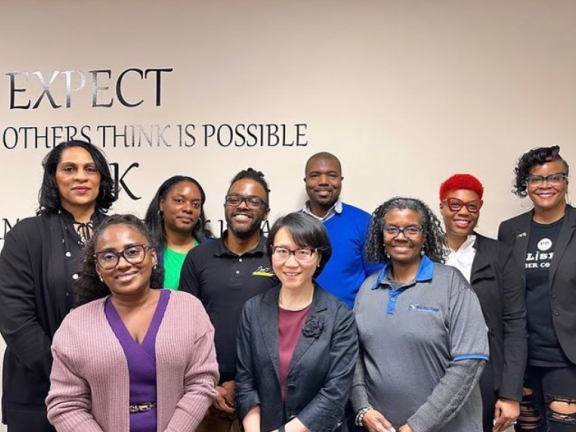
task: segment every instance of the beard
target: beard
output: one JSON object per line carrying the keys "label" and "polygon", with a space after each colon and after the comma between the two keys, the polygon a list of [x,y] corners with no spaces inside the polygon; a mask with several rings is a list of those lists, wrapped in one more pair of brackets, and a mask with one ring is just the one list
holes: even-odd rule
{"label": "beard", "polygon": [[249,238],[261,229],[261,224],[263,219],[259,217],[255,217],[249,221],[250,223],[243,225],[237,225],[231,216],[226,215],[226,220],[228,229],[239,239],[245,239]]}

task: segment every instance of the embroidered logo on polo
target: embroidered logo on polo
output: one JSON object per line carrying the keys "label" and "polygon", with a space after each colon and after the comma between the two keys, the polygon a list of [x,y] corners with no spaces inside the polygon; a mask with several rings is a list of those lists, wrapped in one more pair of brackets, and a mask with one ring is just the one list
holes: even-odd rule
{"label": "embroidered logo on polo", "polygon": [[422,305],[418,304],[410,304],[408,308],[408,310],[412,311],[426,312],[431,313],[435,313],[439,312],[440,309],[435,307]]}
{"label": "embroidered logo on polo", "polygon": [[271,277],[275,276],[270,267],[259,266],[252,274],[252,275],[256,276],[260,276]]}

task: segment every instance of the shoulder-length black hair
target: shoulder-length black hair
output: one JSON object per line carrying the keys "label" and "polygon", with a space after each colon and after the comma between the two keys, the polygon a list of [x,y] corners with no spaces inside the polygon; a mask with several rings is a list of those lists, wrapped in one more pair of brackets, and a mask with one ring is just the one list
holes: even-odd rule
{"label": "shoulder-length black hair", "polygon": [[531,170],[535,166],[542,165],[548,162],[555,161],[562,161],[565,168],[565,175],[569,176],[569,168],[568,163],[559,155],[560,147],[556,145],[557,146],[535,148],[525,153],[520,157],[514,170],[516,176],[515,179],[513,193],[521,198],[527,197],[527,180]]}
{"label": "shoulder-length black hair", "polygon": [[189,182],[195,185],[200,190],[201,200],[200,216],[197,222],[191,229],[191,236],[199,243],[205,242],[207,238],[214,238],[214,235],[208,227],[204,209],[206,198],[204,190],[197,180],[191,177],[181,175],[177,175],[168,179],[161,184],[151,201],[145,215],[145,223],[155,239],[155,244],[161,249],[157,251],[161,255],[166,244],[166,233],[162,213],[160,209],[160,204],[175,185],[181,182]]}
{"label": "shoulder-length black hair", "polygon": [[393,210],[412,210],[418,213],[426,238],[423,248],[426,255],[433,261],[443,263],[446,255],[446,236],[439,220],[428,206],[420,200],[414,198],[400,197],[394,197],[381,205],[373,212],[367,237],[366,246],[366,257],[368,261],[385,263],[390,260],[386,253],[385,247],[383,241],[383,233],[384,221],[388,213]]}
{"label": "shoulder-length black hair", "polygon": [[60,197],[54,179],[58,164],[60,162],[63,152],[69,148],[80,147],[84,149],[90,154],[101,177],[99,192],[96,202],[96,210],[106,213],[117,199],[117,193],[111,173],[104,153],[94,145],[88,142],[79,140],[71,140],[59,144],[48,153],[43,160],[42,165],[44,170],[42,184],[39,193],[39,206],[37,210],[37,214],[56,214],[61,208]]}
{"label": "shoulder-length black hair", "polygon": [[266,244],[269,257],[271,258],[274,241],[276,235],[280,229],[286,228],[297,245],[301,247],[309,247],[315,249],[320,252],[321,257],[319,265],[313,276],[316,277],[321,274],[332,254],[332,246],[326,229],[320,221],[309,215],[299,212],[295,212],[279,218],[273,225],[268,235]]}
{"label": "shoulder-length black hair", "polygon": [[[117,214],[106,218],[98,228],[84,250],[82,265],[82,269],[74,286],[75,292],[74,303],[76,307],[107,296],[111,293],[109,288],[100,278],[96,269],[96,262],[94,258],[95,251],[95,247],[102,233],[109,227],[113,225],[126,225],[142,234],[146,239],[149,245],[154,248],[153,238],[143,221],[133,215],[125,214]],[[163,283],[163,273],[162,266],[158,266],[152,269],[150,284],[151,288],[161,288]]]}

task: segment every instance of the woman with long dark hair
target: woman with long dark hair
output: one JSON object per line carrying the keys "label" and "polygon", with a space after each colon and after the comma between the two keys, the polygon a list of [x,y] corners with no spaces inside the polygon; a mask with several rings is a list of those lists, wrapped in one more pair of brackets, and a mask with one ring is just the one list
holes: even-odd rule
{"label": "woman with long dark hair", "polygon": [[526,291],[528,343],[528,364],[524,379],[523,400],[520,407],[520,415],[516,427],[518,431],[576,432],[576,209],[567,203],[569,167],[567,162],[560,156],[558,145],[534,149],[522,155],[517,162],[514,194],[523,198],[527,196],[533,204],[533,209],[501,223],[498,237],[513,248]]}
{"label": "woman with long dark hair", "polygon": [[445,253],[445,237],[438,220],[429,207],[418,199],[397,197],[382,204],[372,215],[367,242],[367,259],[384,263],[384,268],[367,279],[359,291],[354,308],[360,343],[360,354],[356,368],[351,398],[356,414],[356,424],[372,432],[392,431],[405,432],[441,431],[446,432],[482,432],[482,407],[478,381],[488,357],[488,344],[485,324],[477,297],[460,272],[453,268],[442,264]]}
{"label": "woman with long dark hair", "polygon": [[159,289],[162,277],[151,235],[142,221],[131,215],[114,215],[104,221],[86,248],[83,270],[77,286],[77,307],[68,315],[55,335],[52,350],[54,357],[49,395],[46,401],[49,419],[59,432],[91,431],[96,432],[129,431],[133,432],[194,431],[215,397],[218,374],[213,338],[213,328],[201,302],[189,294]]}
{"label": "woman with long dark hair", "polygon": [[159,187],[148,208],[145,219],[148,228],[152,231],[158,250],[160,264],[164,269],[164,275],[163,288],[178,289],[181,269],[187,253],[197,245],[215,237],[207,226],[207,222],[204,210],[206,195],[201,185],[194,179],[187,176],[177,175],[168,179]]}
{"label": "woman with long dark hair", "polygon": [[73,283],[78,277],[83,249],[117,197],[112,177],[105,156],[97,147],[85,141],[69,141],[57,145],[43,160],[44,174],[40,191],[38,215],[21,221],[7,234],[0,258],[0,331],[7,345],[3,371],[3,420],[8,426],[8,432],[41,432],[54,430],[47,421],[44,401],[48,392],[52,359],[50,348],[53,336],[74,302]]}

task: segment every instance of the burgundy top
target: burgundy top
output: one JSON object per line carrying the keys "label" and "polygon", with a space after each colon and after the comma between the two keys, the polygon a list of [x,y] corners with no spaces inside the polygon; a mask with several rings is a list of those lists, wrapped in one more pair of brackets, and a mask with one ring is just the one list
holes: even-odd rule
{"label": "burgundy top", "polygon": [[279,347],[279,363],[280,381],[283,401],[285,399],[286,387],[286,379],[293,354],[298,341],[302,333],[302,329],[306,320],[311,305],[301,310],[297,311],[286,310],[279,307],[278,339]]}
{"label": "burgundy top", "polygon": [[[137,343],[130,334],[109,298],[106,300],[105,311],[107,319],[122,347],[127,360],[129,373],[130,391],[129,404],[133,405],[150,402],[156,402],[156,364],[155,345],[157,333],[167,307],[170,296],[170,290],[161,290],[158,303],[148,330],[141,344]],[[130,432],[157,432],[157,416],[156,407],[148,411],[130,414]]]}

